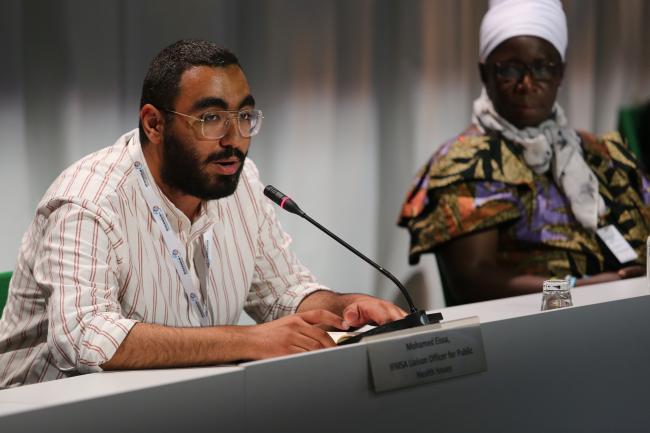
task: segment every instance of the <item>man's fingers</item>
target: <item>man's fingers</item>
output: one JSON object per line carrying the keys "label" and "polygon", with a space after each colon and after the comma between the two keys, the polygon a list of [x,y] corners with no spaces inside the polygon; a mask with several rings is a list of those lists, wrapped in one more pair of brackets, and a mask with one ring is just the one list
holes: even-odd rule
{"label": "man's fingers", "polygon": [[407,314],[403,310],[393,304],[386,302],[374,300],[370,301],[358,302],[348,305],[343,313],[344,320],[352,326],[361,326],[370,323],[382,324],[403,318]]}
{"label": "man's fingers", "polygon": [[344,330],[349,329],[350,325],[345,322],[343,318],[327,310],[318,309],[316,310],[311,310],[306,312],[298,313],[299,316],[306,322],[313,325],[324,325],[331,326],[337,329]]}
{"label": "man's fingers", "polygon": [[300,334],[298,336],[303,343],[304,341],[304,346],[302,345],[300,346],[310,349],[308,350],[313,350],[330,347],[334,347],[335,343],[329,335],[329,334],[321,329],[314,326],[310,326],[300,330]]}
{"label": "man's fingers", "polygon": [[368,322],[364,322],[363,316],[358,303],[354,303],[346,307],[343,312],[343,318],[346,323],[351,324],[349,325],[355,327],[362,326]]}
{"label": "man's fingers", "polygon": [[364,315],[371,321],[380,324],[384,324],[396,320],[402,319],[406,314],[403,310],[399,309],[398,307],[387,304],[379,304],[381,305],[363,306]]}
{"label": "man's fingers", "polygon": [[296,324],[285,329],[284,332],[287,332],[283,345],[292,353],[296,353],[292,348],[293,346],[299,348],[303,351],[311,351],[335,346],[335,343],[327,333],[314,325],[311,325],[301,320],[301,324],[296,326]]}
{"label": "man's fingers", "polygon": [[259,331],[259,337],[261,337],[261,345],[267,349],[265,353],[256,352],[254,359],[260,359],[274,356],[278,356],[322,349],[324,348],[335,347],[335,343],[328,333],[314,325],[309,323],[300,315],[293,315],[267,323],[250,327],[255,331]]}
{"label": "man's fingers", "polygon": [[395,305],[390,304],[389,306],[391,321],[396,320],[398,320],[404,318],[408,313],[403,310]]}

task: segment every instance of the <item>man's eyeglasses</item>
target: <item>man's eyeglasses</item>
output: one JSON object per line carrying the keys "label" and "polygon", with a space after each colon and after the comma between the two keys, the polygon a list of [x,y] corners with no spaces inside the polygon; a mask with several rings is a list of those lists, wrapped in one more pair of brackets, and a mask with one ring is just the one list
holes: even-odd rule
{"label": "man's eyeglasses", "polygon": [[196,125],[200,123],[200,136],[206,139],[222,139],[228,132],[232,119],[236,120],[237,129],[242,137],[248,138],[257,134],[261,127],[263,116],[262,111],[258,109],[230,110],[223,110],[207,112],[198,117],[166,109],[162,111],[184,117],[192,120],[191,125],[196,131]]}
{"label": "man's eyeglasses", "polygon": [[527,72],[532,79],[541,82],[545,82],[555,80],[560,76],[561,70],[560,65],[554,62],[542,61],[538,61],[528,64],[522,62],[512,61],[506,62],[497,62],[485,65],[492,70],[497,80],[504,84],[517,83],[522,80]]}

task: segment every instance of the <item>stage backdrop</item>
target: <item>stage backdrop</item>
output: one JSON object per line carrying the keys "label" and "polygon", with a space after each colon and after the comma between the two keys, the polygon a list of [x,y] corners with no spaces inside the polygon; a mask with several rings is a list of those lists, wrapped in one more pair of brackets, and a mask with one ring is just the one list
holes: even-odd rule
{"label": "stage backdrop", "polygon": [[[433,259],[429,255],[419,267],[407,266],[408,234],[395,226],[401,203],[415,171],[442,142],[460,131],[469,122],[471,103],[481,90],[477,72],[478,28],[487,2],[474,0],[257,0],[252,2],[184,0],[111,1],[65,0],[54,1],[5,0],[0,3],[0,38],[3,44],[3,61],[0,70],[0,270],[12,270],[21,238],[44,191],[61,170],[84,155],[113,143],[121,133],[136,127],[141,80],[151,57],[162,47],[180,38],[209,38],[238,53],[266,122],[260,135],[256,137],[250,154],[261,170],[263,180],[293,196],[306,211],[407,282],[426,308],[443,305]],[[560,97],[574,126],[600,132],[616,127],[617,108],[649,98],[650,56],[650,3],[643,0],[574,0],[565,2],[570,32],[567,73]],[[361,291],[395,299],[396,290],[384,278],[303,221],[285,213],[279,218],[293,237],[298,254],[322,281],[341,291]]]}

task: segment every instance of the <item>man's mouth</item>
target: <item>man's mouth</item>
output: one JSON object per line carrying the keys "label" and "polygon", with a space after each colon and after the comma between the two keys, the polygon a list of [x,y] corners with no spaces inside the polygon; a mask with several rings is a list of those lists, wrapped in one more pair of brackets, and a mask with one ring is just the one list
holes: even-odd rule
{"label": "man's mouth", "polygon": [[208,165],[216,167],[216,171],[220,174],[225,175],[232,175],[236,173],[239,169],[241,165],[241,161],[235,157],[230,158],[211,161]]}

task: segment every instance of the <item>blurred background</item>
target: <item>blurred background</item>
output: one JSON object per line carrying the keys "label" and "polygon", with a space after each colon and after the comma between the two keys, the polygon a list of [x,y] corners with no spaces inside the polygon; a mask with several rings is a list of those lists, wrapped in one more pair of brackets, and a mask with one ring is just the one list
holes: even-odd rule
{"label": "blurred background", "polygon": [[[417,268],[407,263],[408,232],[395,226],[403,198],[416,171],[442,142],[460,132],[469,122],[472,102],[481,89],[477,68],[479,24],[488,4],[483,0],[210,0],[56,0],[3,0],[0,4],[0,39],[4,47],[0,78],[0,271],[13,270],[21,238],[45,189],[62,170],[82,156],[114,143],[122,133],[137,127],[141,83],[150,59],[163,47],[181,38],[207,38],[232,49],[239,57],[265,120],[261,133],[254,140],[250,156],[260,168],[262,179],[294,197],[304,210],[384,266],[412,288],[421,307],[434,308],[444,306],[434,258],[427,256]],[[650,96],[650,4],[643,0],[565,0],[569,26],[568,69],[559,98],[573,126],[599,133],[616,128],[619,108],[644,103]],[[304,221],[284,212],[279,219],[293,238],[295,250],[321,281],[341,291],[359,291],[394,299],[399,296],[390,282]]]}

